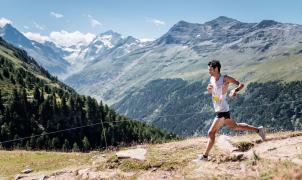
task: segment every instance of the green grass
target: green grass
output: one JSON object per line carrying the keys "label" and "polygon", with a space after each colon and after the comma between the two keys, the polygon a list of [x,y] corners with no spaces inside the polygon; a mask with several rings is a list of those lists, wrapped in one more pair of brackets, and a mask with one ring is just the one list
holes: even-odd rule
{"label": "green grass", "polygon": [[298,80],[302,80],[302,70],[301,72],[302,64],[302,57],[297,55],[291,55],[293,56],[283,57],[283,56],[270,59],[262,63],[249,66],[245,68],[241,68],[237,71],[234,71],[234,74],[236,74],[236,77],[241,79],[249,72],[254,72],[255,74],[250,78],[246,80],[246,83],[255,82],[255,81],[260,82],[264,82],[278,80],[284,81],[286,82]]}

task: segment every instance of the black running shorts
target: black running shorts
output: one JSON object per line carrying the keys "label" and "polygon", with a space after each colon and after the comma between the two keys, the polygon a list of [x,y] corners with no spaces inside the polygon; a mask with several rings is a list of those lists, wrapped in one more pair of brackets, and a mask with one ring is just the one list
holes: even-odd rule
{"label": "black running shorts", "polygon": [[216,112],[216,118],[222,118],[222,117],[226,119],[230,119],[230,112],[229,111],[227,112]]}

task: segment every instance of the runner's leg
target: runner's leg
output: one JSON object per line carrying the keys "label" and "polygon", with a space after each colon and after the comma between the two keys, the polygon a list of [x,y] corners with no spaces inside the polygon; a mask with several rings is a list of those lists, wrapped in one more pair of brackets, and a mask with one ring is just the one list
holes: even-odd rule
{"label": "runner's leg", "polygon": [[231,118],[226,119],[224,120],[224,124],[228,126],[230,128],[234,130],[246,130],[258,132],[258,128],[255,127],[245,123],[237,123]]}
{"label": "runner's leg", "polygon": [[208,132],[208,137],[209,139],[207,145],[206,150],[204,154],[206,156],[208,156],[209,153],[214,144],[215,140],[215,136],[218,130],[222,124],[224,119],[225,118],[215,118]]}

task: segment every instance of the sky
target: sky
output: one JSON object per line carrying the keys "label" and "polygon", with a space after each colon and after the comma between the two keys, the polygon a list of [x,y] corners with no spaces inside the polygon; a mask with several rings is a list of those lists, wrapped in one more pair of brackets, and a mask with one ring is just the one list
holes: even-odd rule
{"label": "sky", "polygon": [[98,34],[111,30],[119,33],[125,36],[131,36],[143,40],[153,40],[165,34],[173,25],[182,20],[192,23],[204,23],[212,20],[220,16],[226,16],[244,22],[254,23],[269,19],[284,23],[302,24],[302,15],[301,11],[302,5],[302,1],[298,0],[195,0],[95,0],[0,0],[0,28],[7,22],[10,23],[29,38],[42,42],[46,40],[51,40],[61,45],[71,45],[79,42],[88,43]]}

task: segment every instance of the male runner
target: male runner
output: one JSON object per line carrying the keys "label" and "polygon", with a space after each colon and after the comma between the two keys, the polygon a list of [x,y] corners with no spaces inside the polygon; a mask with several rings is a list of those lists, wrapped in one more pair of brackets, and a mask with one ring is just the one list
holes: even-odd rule
{"label": "male runner", "polygon": [[216,114],[216,116],[208,132],[208,136],[209,138],[205,152],[203,155],[198,156],[198,160],[208,160],[208,155],[215,142],[215,136],[221,125],[224,124],[230,128],[234,130],[245,130],[254,131],[259,134],[263,141],[265,140],[265,134],[262,126],[257,128],[253,126],[249,125],[245,123],[237,123],[231,118],[229,110],[229,106],[226,100],[228,88],[229,84],[234,84],[238,86],[230,92],[229,96],[231,97],[236,96],[237,92],[241,90],[245,86],[237,80],[232,77],[225,75],[221,75],[220,72],[221,65],[219,61],[213,60],[208,63],[208,72],[211,77],[210,82],[207,87],[208,92],[212,94],[212,99],[214,107]]}

